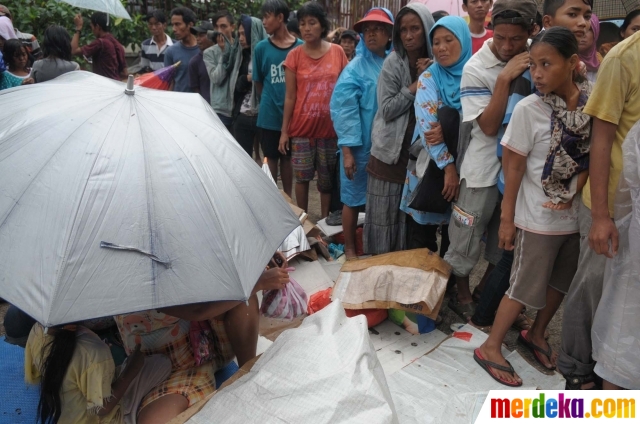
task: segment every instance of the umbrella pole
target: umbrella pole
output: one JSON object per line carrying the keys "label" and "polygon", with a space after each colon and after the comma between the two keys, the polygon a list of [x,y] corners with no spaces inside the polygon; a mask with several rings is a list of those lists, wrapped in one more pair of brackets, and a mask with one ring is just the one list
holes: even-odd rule
{"label": "umbrella pole", "polygon": [[125,91],[125,94],[130,95],[131,95],[135,94],[134,83],[134,78],[131,74],[128,76],[127,83]]}

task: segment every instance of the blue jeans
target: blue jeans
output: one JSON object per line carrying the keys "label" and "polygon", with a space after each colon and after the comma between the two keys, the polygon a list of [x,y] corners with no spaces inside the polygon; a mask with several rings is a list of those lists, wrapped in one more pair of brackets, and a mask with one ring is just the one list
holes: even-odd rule
{"label": "blue jeans", "polygon": [[514,252],[505,250],[501,259],[497,264],[491,273],[487,281],[479,303],[471,319],[475,325],[483,327],[493,325],[495,315],[502,299],[510,285],[510,276],[514,256]]}

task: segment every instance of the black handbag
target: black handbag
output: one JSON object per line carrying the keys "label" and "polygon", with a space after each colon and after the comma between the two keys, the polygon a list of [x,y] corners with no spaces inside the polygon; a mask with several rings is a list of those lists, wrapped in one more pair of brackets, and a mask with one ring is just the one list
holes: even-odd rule
{"label": "black handbag", "polygon": [[[444,188],[445,178],[445,171],[440,169],[434,160],[430,159],[425,173],[414,190],[408,203],[410,208],[423,212],[440,213],[446,213],[452,202],[447,201],[442,194]],[[443,133],[444,141],[450,153],[457,158],[458,150],[458,142],[460,122],[460,115],[458,111],[452,108],[444,107],[438,110],[439,121],[441,125]]]}

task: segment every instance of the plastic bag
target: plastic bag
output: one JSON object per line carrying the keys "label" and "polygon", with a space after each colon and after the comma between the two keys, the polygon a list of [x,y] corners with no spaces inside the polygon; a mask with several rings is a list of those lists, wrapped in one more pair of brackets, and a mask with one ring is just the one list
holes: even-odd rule
{"label": "plastic bag", "polygon": [[261,308],[261,313],[266,317],[275,318],[292,319],[307,313],[307,296],[303,288],[291,277],[289,282],[284,289],[278,290],[270,290],[264,292]]}
{"label": "plastic bag", "polygon": [[211,348],[211,343],[214,338],[213,331],[208,321],[191,321],[190,326],[190,332],[189,337],[194,358],[197,366],[201,365],[212,360],[214,356],[214,354]]}

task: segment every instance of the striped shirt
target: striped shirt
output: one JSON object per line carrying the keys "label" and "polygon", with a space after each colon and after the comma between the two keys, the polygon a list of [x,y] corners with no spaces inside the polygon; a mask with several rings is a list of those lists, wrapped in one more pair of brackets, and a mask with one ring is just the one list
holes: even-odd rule
{"label": "striped shirt", "polygon": [[141,46],[141,57],[140,64],[143,69],[148,67],[154,71],[164,67],[164,54],[167,48],[173,45],[175,41],[165,34],[166,38],[166,43],[159,50],[155,40],[151,38],[144,40]]}
{"label": "striped shirt", "polygon": [[497,137],[484,134],[477,122],[477,118],[481,115],[489,104],[498,76],[507,64],[499,60],[490,49],[492,39],[488,39],[482,47],[465,65],[461,81],[461,100],[463,115],[463,122],[472,122],[471,139],[465,153],[460,172],[460,178],[466,180],[467,188],[477,188],[490,187],[497,184],[501,165],[496,154]]}

